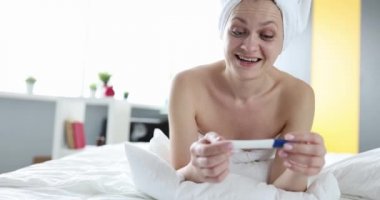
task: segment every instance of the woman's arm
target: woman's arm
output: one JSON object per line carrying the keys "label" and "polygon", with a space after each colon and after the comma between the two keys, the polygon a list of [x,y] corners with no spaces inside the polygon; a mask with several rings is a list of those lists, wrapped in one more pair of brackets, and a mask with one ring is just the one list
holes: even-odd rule
{"label": "woman's arm", "polygon": [[215,133],[206,134],[206,136],[198,140],[198,129],[196,121],[196,110],[197,98],[202,95],[196,87],[199,82],[195,81],[198,79],[192,79],[188,71],[178,74],[173,83],[169,105],[169,120],[170,130],[171,152],[171,161],[176,170],[184,176],[185,180],[196,182],[219,182],[225,178],[228,173],[228,160],[231,153],[232,147],[230,143],[224,140]]}
{"label": "woman's arm", "polygon": [[274,185],[279,188],[290,191],[305,191],[307,188],[307,181],[308,177],[319,173],[324,164],[324,159],[325,149],[322,137],[320,135],[310,132],[313,120],[314,112],[314,93],[310,87],[303,87],[302,90],[294,90],[300,93],[295,95],[297,99],[290,103],[295,106],[289,111],[291,115],[282,133],[286,140],[291,140],[292,142],[285,145],[284,149],[278,150],[270,171],[269,178],[269,183]]}

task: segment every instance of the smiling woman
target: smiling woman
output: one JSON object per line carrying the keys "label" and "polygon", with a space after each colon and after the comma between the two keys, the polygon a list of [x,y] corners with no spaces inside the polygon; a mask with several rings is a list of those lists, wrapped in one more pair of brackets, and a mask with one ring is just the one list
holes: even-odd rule
{"label": "smiling woman", "polygon": [[[268,152],[250,161],[259,161],[268,160],[272,154],[275,155],[273,163],[269,168],[267,176],[267,182],[279,188],[290,191],[305,191],[307,187],[307,178],[318,174],[324,165],[324,155],[326,151],[322,137],[317,133],[311,133],[314,113],[314,94],[312,88],[306,83],[295,77],[276,68],[274,64],[280,54],[287,46],[293,37],[299,34],[306,26],[311,4],[310,0],[293,1],[283,0],[228,0],[223,2],[224,8],[220,15],[220,28],[223,44],[224,55],[223,59],[186,70],[176,75],[172,86],[169,110],[169,117],[172,164],[183,177],[188,181],[199,183],[212,182],[222,182],[231,173],[229,161],[234,159],[233,140],[253,140],[283,138],[292,142],[284,145],[283,149]],[[260,155],[257,149],[245,149],[247,154]]]}

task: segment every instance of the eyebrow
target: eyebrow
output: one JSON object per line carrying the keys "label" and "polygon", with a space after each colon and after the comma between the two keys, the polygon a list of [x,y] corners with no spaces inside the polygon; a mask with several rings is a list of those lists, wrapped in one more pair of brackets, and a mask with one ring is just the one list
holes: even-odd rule
{"label": "eyebrow", "polygon": [[[260,26],[265,26],[271,24],[278,25],[274,22],[276,21],[270,20],[268,21],[267,21],[260,23]],[[235,17],[231,20],[237,20],[245,24],[247,24],[247,21],[244,19],[239,17]]]}

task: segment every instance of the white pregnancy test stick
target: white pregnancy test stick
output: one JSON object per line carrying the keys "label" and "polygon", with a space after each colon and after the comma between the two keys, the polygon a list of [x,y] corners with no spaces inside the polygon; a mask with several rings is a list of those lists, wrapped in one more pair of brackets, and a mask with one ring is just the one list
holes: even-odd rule
{"label": "white pregnancy test stick", "polygon": [[232,144],[234,149],[265,149],[278,148],[282,148],[288,141],[281,139],[264,139],[262,140],[231,140]]}

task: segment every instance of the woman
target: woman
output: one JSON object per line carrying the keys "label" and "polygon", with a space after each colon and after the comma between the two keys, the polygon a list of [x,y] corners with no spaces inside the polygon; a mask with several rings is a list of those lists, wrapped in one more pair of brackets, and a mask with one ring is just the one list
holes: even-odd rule
{"label": "woman", "polygon": [[319,173],[324,164],[325,147],[321,136],[310,132],[314,113],[314,94],[312,88],[302,81],[290,75],[275,68],[273,64],[283,49],[284,31],[282,13],[273,0],[243,0],[233,8],[227,20],[223,33],[224,50],[225,60],[191,69],[180,73],[175,78],[171,94],[169,117],[172,157],[172,164],[186,180],[196,182],[220,182],[229,174],[229,161],[232,154],[232,143],[228,140],[241,139],[264,139],[280,137],[293,141],[285,145],[283,149],[277,151],[268,175],[268,183],[285,190],[292,191],[305,191],[307,187],[307,177]]}

